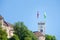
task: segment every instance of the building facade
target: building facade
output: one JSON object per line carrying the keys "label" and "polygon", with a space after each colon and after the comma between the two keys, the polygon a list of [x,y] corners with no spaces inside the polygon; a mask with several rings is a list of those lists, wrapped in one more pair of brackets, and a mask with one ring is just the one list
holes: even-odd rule
{"label": "building facade", "polygon": [[14,33],[12,24],[9,23],[5,21],[3,17],[0,15],[0,25],[4,31],[5,30],[6,30],[7,36],[7,38],[9,38],[13,36],[13,31]]}

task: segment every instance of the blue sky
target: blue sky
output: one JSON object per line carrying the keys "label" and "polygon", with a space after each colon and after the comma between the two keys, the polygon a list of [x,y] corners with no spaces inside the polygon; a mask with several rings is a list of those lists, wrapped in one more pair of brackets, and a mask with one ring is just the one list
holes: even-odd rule
{"label": "blue sky", "polygon": [[18,21],[23,21],[25,25],[29,28],[29,30],[33,31],[37,31],[38,30],[37,21],[38,21],[36,17],[36,14],[38,10],[40,13],[39,21],[44,21],[43,15],[45,10],[46,12],[47,17],[46,20],[46,34],[48,34],[55,35],[57,38],[57,40],[60,40],[60,0],[0,0],[0,14],[4,17],[6,21],[12,23],[12,24]]}

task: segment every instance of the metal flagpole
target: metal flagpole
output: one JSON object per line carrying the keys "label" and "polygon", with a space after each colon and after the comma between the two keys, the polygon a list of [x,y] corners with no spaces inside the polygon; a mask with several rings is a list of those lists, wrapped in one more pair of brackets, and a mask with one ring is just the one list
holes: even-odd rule
{"label": "metal flagpole", "polygon": [[[39,11],[37,11],[37,26],[39,22]],[[38,31],[41,31],[39,29],[39,25],[38,27]]]}

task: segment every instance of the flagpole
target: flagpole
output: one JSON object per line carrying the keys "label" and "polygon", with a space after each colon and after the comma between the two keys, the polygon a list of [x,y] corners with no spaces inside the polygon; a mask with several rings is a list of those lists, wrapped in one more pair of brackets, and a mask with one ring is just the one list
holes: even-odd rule
{"label": "flagpole", "polygon": [[45,27],[46,29],[46,12],[44,12],[44,17]]}
{"label": "flagpole", "polygon": [[[38,26],[39,18],[39,11],[37,11],[37,24]],[[39,25],[38,27],[38,32],[39,30]]]}

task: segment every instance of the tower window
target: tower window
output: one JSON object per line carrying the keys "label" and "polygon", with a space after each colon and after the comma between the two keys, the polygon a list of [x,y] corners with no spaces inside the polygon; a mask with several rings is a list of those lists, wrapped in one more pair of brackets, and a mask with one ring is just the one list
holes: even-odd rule
{"label": "tower window", "polygon": [[43,29],[39,30],[42,32],[43,32]]}

